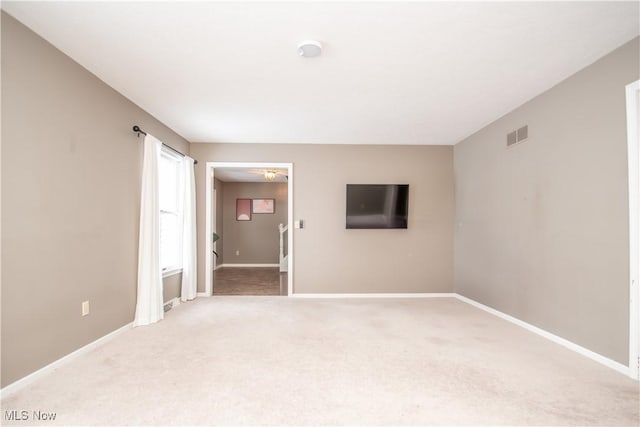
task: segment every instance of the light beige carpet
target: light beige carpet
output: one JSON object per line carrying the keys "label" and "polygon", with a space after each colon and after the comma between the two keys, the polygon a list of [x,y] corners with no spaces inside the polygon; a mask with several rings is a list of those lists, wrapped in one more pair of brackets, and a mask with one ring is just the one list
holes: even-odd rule
{"label": "light beige carpet", "polygon": [[55,423],[45,423],[3,420],[3,425],[286,425],[639,425],[639,383],[529,332],[452,298],[416,299],[297,299],[277,297],[215,297],[184,304],[168,312],[166,319],[156,325],[132,329],[2,400],[3,417],[12,410],[56,412]]}

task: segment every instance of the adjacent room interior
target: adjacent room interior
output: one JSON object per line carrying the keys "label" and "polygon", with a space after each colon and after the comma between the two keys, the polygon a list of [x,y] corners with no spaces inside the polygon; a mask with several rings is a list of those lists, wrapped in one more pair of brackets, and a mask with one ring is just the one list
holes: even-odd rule
{"label": "adjacent room interior", "polygon": [[639,241],[640,3],[634,2],[1,2],[1,425],[639,425],[640,338]]}
{"label": "adjacent room interior", "polygon": [[288,211],[289,197],[288,186],[289,174],[288,169],[278,169],[276,165],[255,164],[254,167],[226,166],[212,168],[213,191],[207,204],[212,203],[211,227],[215,230],[216,235],[212,257],[207,260],[214,262],[211,267],[214,271],[212,278],[212,295],[221,295],[286,296],[288,292]]}

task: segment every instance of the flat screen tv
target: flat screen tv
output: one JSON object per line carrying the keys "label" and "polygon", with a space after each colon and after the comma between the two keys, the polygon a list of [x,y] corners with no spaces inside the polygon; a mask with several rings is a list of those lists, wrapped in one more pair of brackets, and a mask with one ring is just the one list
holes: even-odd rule
{"label": "flat screen tv", "polygon": [[408,206],[409,184],[347,184],[346,191],[346,229],[406,229],[408,222]]}

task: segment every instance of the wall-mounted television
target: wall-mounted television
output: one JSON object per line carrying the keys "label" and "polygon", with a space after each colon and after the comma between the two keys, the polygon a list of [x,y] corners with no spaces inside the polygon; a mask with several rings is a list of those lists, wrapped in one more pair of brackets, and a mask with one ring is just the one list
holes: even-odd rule
{"label": "wall-mounted television", "polygon": [[408,222],[408,206],[409,184],[346,184],[346,229],[406,229]]}

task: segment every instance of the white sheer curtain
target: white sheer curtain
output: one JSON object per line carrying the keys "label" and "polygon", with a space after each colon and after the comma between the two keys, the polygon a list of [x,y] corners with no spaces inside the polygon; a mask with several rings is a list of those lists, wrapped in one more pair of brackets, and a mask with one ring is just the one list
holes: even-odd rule
{"label": "white sheer curtain", "polygon": [[183,201],[183,238],[182,277],[181,300],[184,301],[195,299],[197,294],[197,275],[196,252],[196,222],[194,160],[186,155],[183,162],[184,203]]}
{"label": "white sheer curtain", "polygon": [[162,143],[151,135],[146,135],[144,141],[141,199],[138,268],[137,301],[134,323],[134,327],[151,324],[163,319],[164,314],[163,307],[163,293],[159,251],[160,235],[159,184],[159,165]]}

